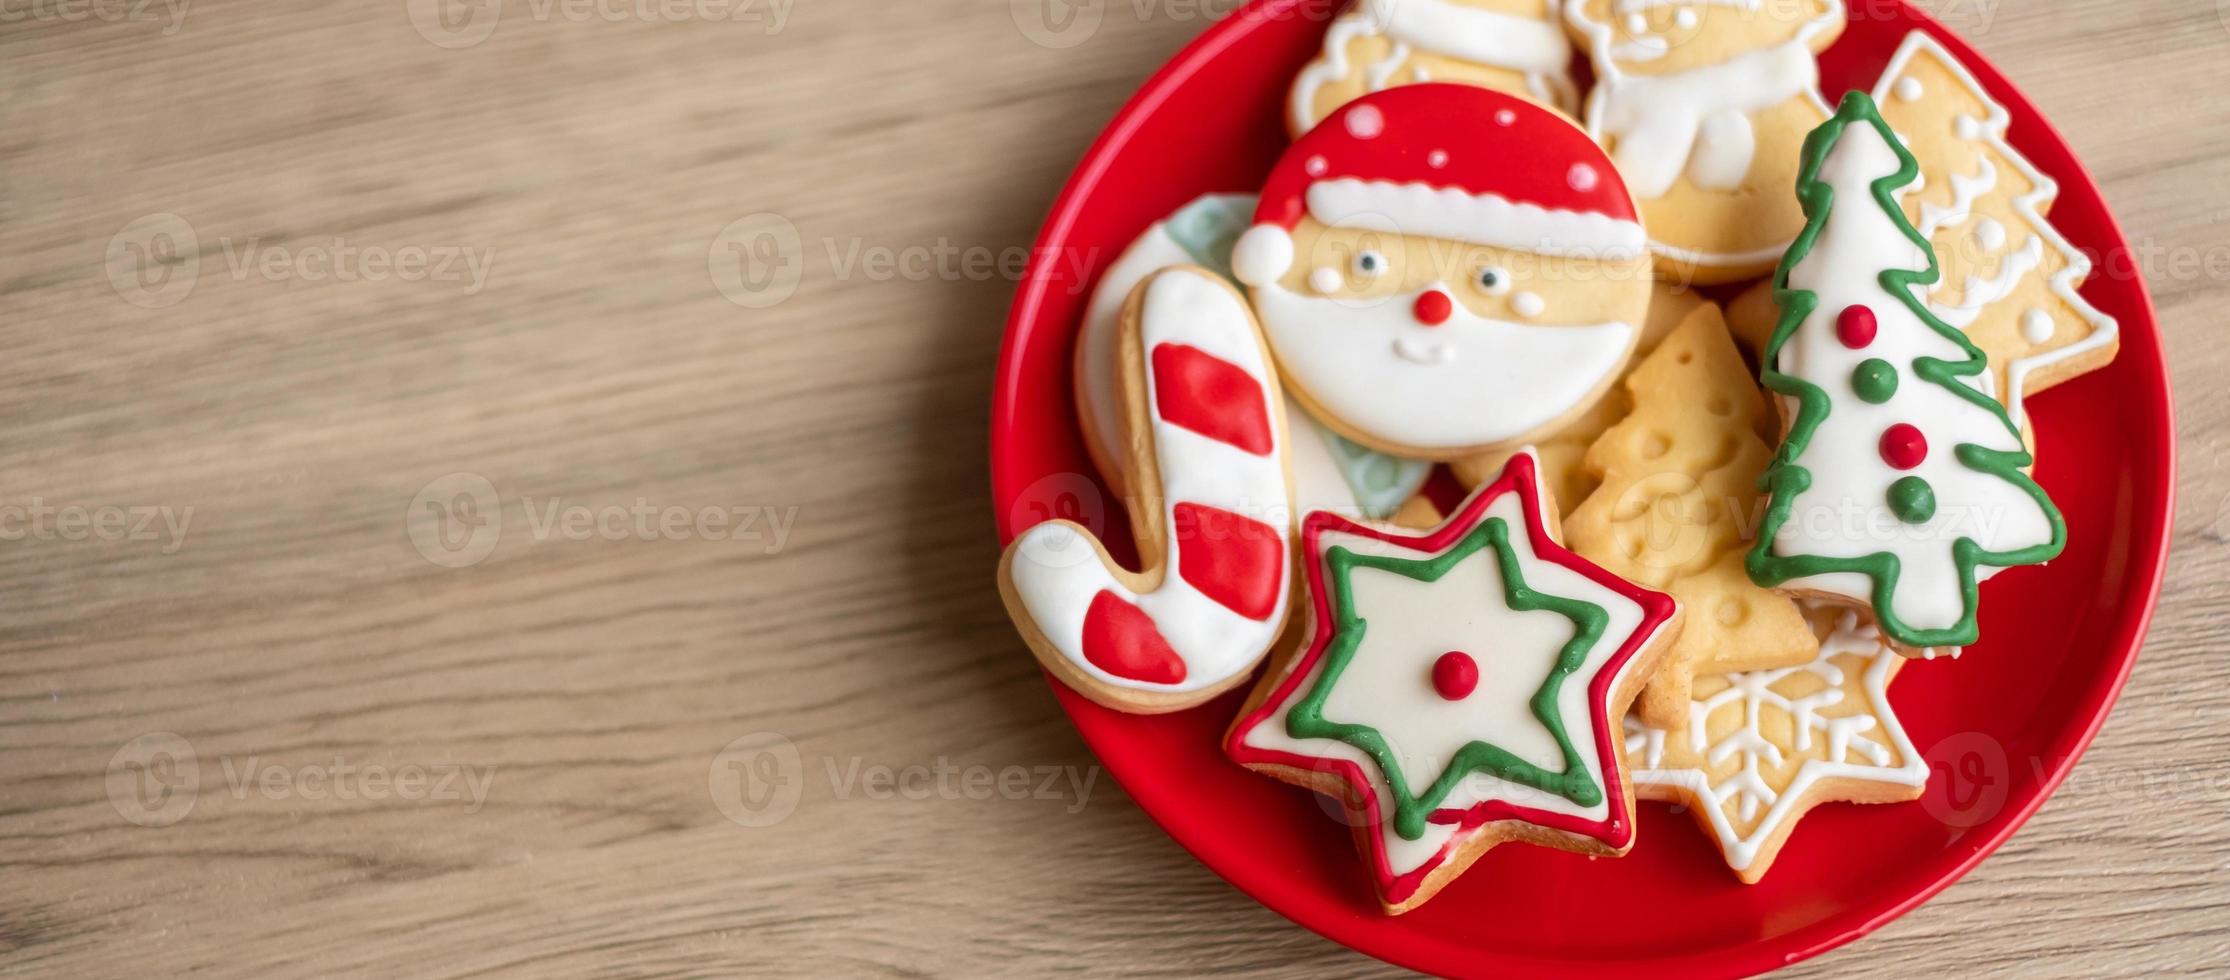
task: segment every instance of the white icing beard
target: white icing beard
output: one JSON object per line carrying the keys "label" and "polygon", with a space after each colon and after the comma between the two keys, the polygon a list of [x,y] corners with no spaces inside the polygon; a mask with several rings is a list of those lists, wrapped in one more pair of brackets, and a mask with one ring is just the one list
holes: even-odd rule
{"label": "white icing beard", "polygon": [[1615,322],[1586,326],[1536,326],[1481,317],[1457,302],[1446,323],[1424,326],[1412,314],[1416,298],[1428,291],[1454,292],[1444,284],[1369,300],[1304,296],[1274,280],[1262,281],[1254,290],[1254,304],[1284,376],[1323,412],[1384,444],[1432,452],[1464,451],[1519,441],[1592,400],[1625,362],[1637,333],[1631,325]]}

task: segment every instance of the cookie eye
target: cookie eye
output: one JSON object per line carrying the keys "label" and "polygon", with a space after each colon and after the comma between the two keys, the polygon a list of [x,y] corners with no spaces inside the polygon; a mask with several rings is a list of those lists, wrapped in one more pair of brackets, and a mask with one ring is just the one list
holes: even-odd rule
{"label": "cookie eye", "polygon": [[1374,278],[1386,272],[1387,262],[1379,251],[1366,249],[1357,253],[1352,261],[1353,271],[1356,276],[1363,279]]}
{"label": "cookie eye", "polygon": [[1499,267],[1490,266],[1480,269],[1475,276],[1475,280],[1482,291],[1491,296],[1499,296],[1508,292],[1511,287],[1511,280],[1507,271]]}

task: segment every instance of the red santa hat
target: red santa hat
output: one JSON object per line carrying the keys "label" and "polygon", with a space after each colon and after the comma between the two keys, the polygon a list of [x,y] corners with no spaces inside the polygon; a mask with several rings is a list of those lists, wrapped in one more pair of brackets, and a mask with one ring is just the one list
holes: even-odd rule
{"label": "red santa hat", "polygon": [[1468,85],[1434,83],[1397,87],[1365,96],[1340,108],[1293,144],[1275,165],[1263,189],[1253,226],[1237,243],[1232,264],[1239,280],[1257,286],[1281,278],[1295,259],[1291,232],[1304,213],[1329,226],[1361,227],[1567,257],[1625,259],[1642,256],[1648,243],[1632,197],[1607,155],[1584,132],[1563,117],[1521,97]]}

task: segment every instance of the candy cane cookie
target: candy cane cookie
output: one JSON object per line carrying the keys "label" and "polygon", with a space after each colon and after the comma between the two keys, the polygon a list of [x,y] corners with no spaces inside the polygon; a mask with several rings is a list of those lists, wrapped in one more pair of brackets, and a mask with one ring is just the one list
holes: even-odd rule
{"label": "candy cane cookie", "polygon": [[1155,272],[1127,298],[1118,337],[1117,372],[1124,407],[1123,434],[1131,486],[1126,498],[1142,571],[1123,570],[1089,531],[1065,520],[1038,524],[1014,539],[1001,560],[1002,597],[1024,640],[1048,670],[1078,692],[1109,708],[1138,713],[1174,712],[1203,702],[1243,681],[1280,634],[1288,609],[1292,515],[1283,396],[1253,316],[1238,292],[1205,269],[1182,265]]}

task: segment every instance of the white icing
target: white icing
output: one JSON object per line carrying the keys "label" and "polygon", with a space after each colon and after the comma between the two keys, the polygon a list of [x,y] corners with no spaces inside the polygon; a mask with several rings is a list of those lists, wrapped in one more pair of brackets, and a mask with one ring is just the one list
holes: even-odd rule
{"label": "white icing", "polygon": [[1325,225],[1361,228],[1511,248],[1546,255],[1598,259],[1641,256],[1648,241],[1640,224],[1595,212],[1584,213],[1513,201],[1490,193],[1471,194],[1455,187],[1436,187],[1422,182],[1400,183],[1344,177],[1314,182],[1305,193],[1309,213]]}
{"label": "white icing", "polygon": [[1435,327],[1418,323],[1412,314],[1414,300],[1425,291],[1449,289],[1437,282],[1426,289],[1363,301],[1310,298],[1271,283],[1256,288],[1254,302],[1285,378],[1329,416],[1381,442],[1442,453],[1518,441],[1593,399],[1622,366],[1637,334],[1634,327],[1620,322],[1586,326],[1532,326],[1483,318],[1457,302],[1448,321]]}
{"label": "white icing", "polygon": [[2043,344],[2049,341],[2055,333],[2055,326],[2052,317],[2040,309],[2030,309],[2024,313],[2021,322],[2022,337],[2031,344]]}
{"label": "white icing", "polygon": [[[1742,764],[1733,774],[1714,784],[1704,769],[1661,769],[1666,739],[1684,737],[1644,725],[1637,716],[1627,716],[1625,749],[1636,786],[1674,787],[1693,799],[1710,824],[1729,866],[1739,871],[1749,869],[1766,845],[1779,839],[1812,789],[1824,779],[1845,779],[1911,787],[1925,785],[1929,772],[1926,760],[1914,748],[1888,700],[1886,690],[1900,655],[1888,646],[1872,624],[1861,624],[1856,613],[1846,610],[1814,661],[1802,666],[1729,675],[1728,688],[1690,704],[1686,736],[1691,749],[1715,765],[1738,755]],[[1828,741],[1827,759],[1805,761],[1790,784],[1776,793],[1761,774],[1761,766],[1784,766],[1783,750],[1761,726],[1761,709],[1769,705],[1788,715],[1794,723],[1789,748],[1806,750],[1817,736]],[[1819,709],[1842,701],[1843,671],[1832,662],[1839,656],[1864,657],[1863,687],[1869,703],[1865,713],[1832,718],[1821,715]],[[1773,690],[1773,685],[1799,672],[1814,674],[1828,685],[1824,690],[1792,699]],[[1743,724],[1707,745],[1710,715],[1735,702],[1741,705]],[[1727,812],[1731,803],[1745,822],[1755,820],[1760,806],[1767,814],[1747,836],[1738,835]]]}
{"label": "white icing", "polygon": [[1756,136],[1752,122],[1742,111],[1722,110],[1705,116],[1698,131],[1695,147],[1688,160],[1687,176],[1697,187],[1708,190],[1726,191],[1739,188],[1749,171],[1756,151]]}
{"label": "white icing", "polygon": [[[1816,294],[1818,306],[1779,351],[1779,369],[1827,391],[1829,408],[1797,463],[1811,472],[1811,486],[1793,498],[1773,553],[1855,559],[1886,552],[1898,557],[1901,577],[1889,611],[1915,631],[1949,629],[1971,614],[1952,545],[1967,537],[1987,552],[2008,552],[2050,543],[2055,538],[2045,510],[2015,483],[1971,469],[1957,459],[1956,447],[1968,444],[2010,453],[2023,450],[2019,434],[1995,414],[1918,375],[1914,364],[1925,357],[1964,362],[1969,354],[1951,339],[1940,335],[1880,283],[1882,269],[1925,269],[1926,254],[1871,197],[1871,184],[1900,170],[1900,157],[1874,126],[1859,121],[1846,127],[1817,174],[1833,190],[1832,206],[1810,253],[1789,270],[1788,286]],[[1919,476],[1932,486],[1938,504],[1932,519],[1905,525],[1887,511],[1887,488],[1905,476]],[[1898,422],[1919,425],[1929,442],[1925,461],[1909,472],[1890,467],[1878,450],[1882,433]],[[1883,405],[1868,404],[1852,393],[1850,379],[1860,363],[1873,357],[1889,360],[1903,378],[1895,397]],[[1833,593],[1856,605],[1872,603],[1872,579],[1860,573],[1837,573],[1793,579],[1787,589]],[[1838,339],[1835,321],[1842,310],[1852,305],[1866,305],[1877,316],[1878,336],[1868,347],[1853,351]]]}
{"label": "white icing", "polygon": [[2003,224],[1993,218],[1986,216],[1977,219],[1973,234],[1975,244],[1985,252],[1995,252],[2004,247],[2008,240],[2008,234]]}
{"label": "white icing", "polygon": [[[2044,244],[2040,237],[2030,236],[2019,250],[2007,255],[2001,264],[1997,273],[1990,277],[1967,276],[1959,303],[1937,303],[1931,300],[1931,309],[1946,323],[1964,330],[1972,326],[1984,310],[2011,295],[2024,277],[2042,262]],[[1940,283],[1931,293],[1943,291]]]}
{"label": "white icing", "polygon": [[[1282,400],[1265,406],[1278,441],[1269,455],[1257,455],[1172,424],[1153,409],[1159,402],[1155,373],[1147,369],[1145,400],[1151,418],[1150,437],[1161,482],[1167,572],[1153,591],[1140,596],[1116,578],[1081,526],[1059,521],[1035,525],[1017,539],[1011,569],[1013,587],[1030,619],[1056,650],[1080,670],[1103,683],[1129,690],[1180,693],[1216,687],[1254,666],[1283,627],[1290,562],[1279,556],[1279,584],[1274,612],[1262,620],[1249,619],[1214,601],[1175,573],[1186,543],[1173,514],[1177,505],[1188,502],[1222,509],[1265,523],[1284,537],[1293,525],[1281,420]],[[1223,283],[1199,271],[1179,269],[1155,277],[1147,288],[1141,315],[1142,351],[1149,352],[1163,344],[1188,345],[1245,370],[1274,399],[1279,389],[1244,303]],[[1110,591],[1145,611],[1186,666],[1186,677],[1177,684],[1148,683],[1113,676],[1084,658],[1082,636],[1087,610],[1099,592]]]}
{"label": "white icing", "polygon": [[2050,291],[2063,302],[2067,313],[2089,325],[2090,332],[2076,343],[2011,361],[2007,366],[2008,384],[2003,397],[2014,425],[2028,427],[2025,406],[2027,379],[2032,373],[2112,345],[2118,340],[2119,322],[2096,308],[2080,295],[2077,288],[2093,271],[2090,258],[2066,239],[2042,214],[2059,193],[2058,183],[2005,141],[2010,115],[1963,63],[1926,32],[1914,31],[1907,35],[1872,93],[1878,102],[1893,79],[1904,76],[1914,59],[1926,55],[1941,63],[1984,108],[1983,118],[1961,117],[1972,125],[1963,127],[2023,174],[2034,190],[2014,200],[2015,212],[2065,263],[2049,282]]}
{"label": "white icing", "polygon": [[1918,229],[1924,237],[1932,236],[1937,230],[1958,225],[1972,217],[1974,204],[1998,186],[1999,175],[1995,166],[1987,156],[1978,157],[1976,173],[1965,176],[1954,174],[1949,177],[1953,198],[1947,206],[1939,206],[1929,202],[1922,202]]}
{"label": "white icing", "polygon": [[[1459,562],[1440,583],[1429,585],[1361,569],[1355,574],[1356,610],[1370,625],[1343,678],[1325,702],[1326,719],[1370,724],[1385,734],[1413,787],[1428,783],[1463,744],[1478,739],[1506,746],[1533,763],[1561,772],[1563,759],[1525,701],[1540,688],[1549,660],[1573,634],[1570,621],[1552,612],[1507,610],[1492,548]],[[1590,733],[1610,709],[1588,695],[1598,675],[1644,620],[1640,605],[1563,565],[1540,559],[1518,494],[1508,492],[1489,506],[1485,516],[1504,520],[1526,584],[1536,591],[1594,602],[1610,616],[1602,639],[1558,689],[1558,707],[1582,766],[1602,786],[1605,764]],[[1353,763],[1362,773],[1384,816],[1392,815],[1387,778],[1371,757],[1343,740],[1294,738],[1286,728],[1290,707],[1314,688],[1320,664],[1291,689],[1291,696],[1241,736],[1242,744],[1255,749]],[[1601,821],[1611,816],[1607,800],[1585,808],[1553,794],[1477,772],[1458,783],[1441,808],[1464,811],[1496,798],[1543,811]],[[1420,840],[1403,839],[1387,820],[1370,837],[1395,875],[1408,874],[1439,858],[1458,833],[1451,824],[1428,823]],[[1475,694],[1461,702],[1447,702],[1435,692],[1429,678],[1432,659],[1451,649],[1472,654],[1482,677]],[[1344,547],[1361,554],[1417,558],[1417,552],[1355,535],[1330,533],[1323,547]],[[1477,596],[1477,601],[1451,605],[1449,595]]]}
{"label": "white icing", "polygon": [[1295,245],[1291,236],[1285,229],[1269,224],[1259,224],[1248,229],[1235,243],[1232,258],[1233,275],[1241,282],[1248,285],[1260,285],[1275,281],[1291,267],[1295,253]]}
{"label": "white icing", "polygon": [[1899,100],[1909,102],[1916,101],[1921,98],[1924,93],[1923,83],[1916,77],[1908,76],[1898,80],[1895,84],[1895,95]]}
{"label": "white icing", "polygon": [[[1665,75],[1632,75],[1617,68],[1614,60],[1591,97],[1587,117],[1589,133],[1602,142],[1615,142],[1612,155],[1635,197],[1646,200],[1664,196],[1672,187],[1702,140],[1705,120],[1723,113],[1751,114],[1808,94],[1818,99],[1816,60],[1803,41],[1791,41],[1774,47],[1747,52],[1717,64]],[[1740,147],[1705,148],[1722,156],[1730,156]],[[1752,160],[1745,151],[1738,160],[1745,175]],[[1713,172],[1720,175],[1732,162],[1714,164]]]}
{"label": "white icing", "polygon": [[1541,316],[1545,311],[1545,302],[1541,296],[1529,291],[1518,293],[1511,297],[1510,304],[1512,311],[1522,317],[1529,319]]}
{"label": "white icing", "polygon": [[1096,459],[1119,471],[1105,474],[1118,488],[1127,480],[1120,471],[1127,457],[1122,448],[1120,421],[1123,410],[1116,378],[1117,343],[1121,310],[1131,290],[1153,272],[1166,267],[1193,263],[1194,259],[1159,222],[1128,247],[1103,274],[1088,303],[1079,338],[1080,351],[1077,382],[1082,394],[1082,429],[1096,450]]}
{"label": "white icing", "polygon": [[[1555,3],[1551,4],[1551,19],[1543,20],[1440,0],[1365,0],[1335,21],[1325,35],[1321,56],[1298,75],[1289,97],[1289,122],[1294,133],[1305,132],[1321,120],[1316,110],[1317,93],[1325,85],[1345,79],[1354,70],[1346,51],[1355,40],[1368,36],[1385,36],[1393,42],[1390,53],[1364,70],[1365,91],[1383,91],[1416,51],[1512,71],[1525,75],[1529,92],[1544,103],[1570,109],[1577,95],[1568,74],[1571,50],[1569,38],[1554,21]],[[1412,72],[1416,83],[1429,80],[1421,67]]]}
{"label": "white icing", "polygon": [[1338,270],[1327,267],[1320,267],[1309,273],[1308,284],[1311,290],[1321,295],[1330,295],[1338,292],[1345,282]]}

